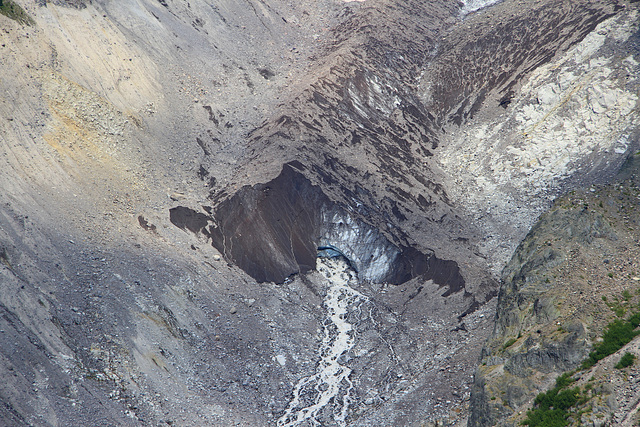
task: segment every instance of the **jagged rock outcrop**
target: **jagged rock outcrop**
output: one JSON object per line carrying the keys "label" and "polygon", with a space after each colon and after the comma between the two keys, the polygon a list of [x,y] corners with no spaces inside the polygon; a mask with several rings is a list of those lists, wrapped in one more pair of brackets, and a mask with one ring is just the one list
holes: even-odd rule
{"label": "jagged rock outcrop", "polygon": [[[477,369],[471,402],[470,426],[519,425],[537,394],[551,388],[559,375],[578,368],[601,337],[607,323],[618,317],[623,318],[638,310],[635,299],[640,285],[638,257],[640,237],[637,226],[640,222],[638,199],[640,192],[640,157],[637,153],[628,162],[614,183],[577,192],[557,200],[553,208],[537,222],[505,268],[498,302],[495,328],[483,352],[482,365]],[[636,381],[619,381],[627,375],[634,377],[640,371],[636,365],[627,373],[612,369],[623,353],[630,351],[637,354],[640,339],[635,340],[594,367],[579,374],[577,385],[599,390],[586,395],[591,399],[584,406],[591,407],[582,418],[573,419],[576,425],[606,424],[631,425],[637,418],[638,402],[629,396],[639,395]]]}

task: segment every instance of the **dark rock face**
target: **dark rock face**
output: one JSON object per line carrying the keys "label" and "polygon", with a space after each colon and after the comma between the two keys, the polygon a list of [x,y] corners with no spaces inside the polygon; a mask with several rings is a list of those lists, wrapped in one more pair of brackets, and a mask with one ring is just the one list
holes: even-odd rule
{"label": "dark rock face", "polygon": [[181,206],[180,206],[170,209],[170,220],[172,224],[182,229],[188,230],[194,233],[201,231],[207,226],[208,216],[201,213],[196,212],[188,208]]}
{"label": "dark rock face", "polygon": [[290,166],[285,166],[280,176],[268,183],[244,188],[233,197],[217,207],[213,217],[215,223],[210,229],[214,245],[224,256],[260,282],[271,281],[281,283],[290,275],[311,270],[315,268],[319,224],[321,220],[321,213],[330,203],[324,194]]}
{"label": "dark rock face", "polygon": [[170,220],[176,226],[194,233],[202,232],[223,255],[259,282],[272,282],[281,283],[292,275],[315,269],[318,247],[328,245],[337,248],[349,261],[362,280],[400,284],[419,276],[448,288],[447,295],[464,289],[465,283],[456,262],[438,259],[434,254],[425,254],[414,248],[392,243],[380,232],[364,221],[356,218],[326,196],[318,186],[313,185],[303,174],[304,166],[298,162],[284,165],[280,175],[268,183],[245,187],[229,199],[221,203],[210,216],[181,206],[170,209]]}

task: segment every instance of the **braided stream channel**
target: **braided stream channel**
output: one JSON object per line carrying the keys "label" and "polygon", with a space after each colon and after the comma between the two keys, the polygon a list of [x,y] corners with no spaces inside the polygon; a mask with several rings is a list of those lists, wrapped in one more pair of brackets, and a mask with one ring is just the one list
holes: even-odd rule
{"label": "braided stream channel", "polygon": [[278,421],[278,426],[283,427],[326,425],[327,421],[339,426],[345,426],[350,404],[353,385],[349,377],[352,370],[344,364],[348,353],[356,344],[356,332],[349,319],[358,318],[363,304],[369,301],[367,297],[350,286],[357,284],[357,274],[343,257],[327,257],[317,259],[317,271],[321,274],[327,285],[327,291],[324,303],[327,313],[323,328],[323,336],[319,351],[320,359],[315,374],[301,379],[294,388],[293,397],[285,413]]}

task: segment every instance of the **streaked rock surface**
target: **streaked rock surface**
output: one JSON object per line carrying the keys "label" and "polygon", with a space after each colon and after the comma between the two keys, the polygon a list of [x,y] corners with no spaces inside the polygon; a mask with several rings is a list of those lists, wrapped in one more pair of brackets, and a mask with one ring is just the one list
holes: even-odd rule
{"label": "streaked rock surface", "polygon": [[317,276],[317,246],[334,245],[358,271],[358,282],[348,286],[363,296],[367,309],[348,319],[359,337],[343,360],[351,386],[346,414],[322,422],[353,425],[417,425],[436,422],[464,423],[468,414],[469,390],[482,345],[491,331],[501,270],[532,225],[559,194],[610,179],[628,155],[638,150],[638,3],[620,0],[558,1],[545,0],[488,2],[344,0],[297,1],[103,0],[15,0],[36,23],[29,27],[0,14],[0,331],[0,419],[7,425],[275,425],[288,409],[297,383],[317,373],[328,291]]}

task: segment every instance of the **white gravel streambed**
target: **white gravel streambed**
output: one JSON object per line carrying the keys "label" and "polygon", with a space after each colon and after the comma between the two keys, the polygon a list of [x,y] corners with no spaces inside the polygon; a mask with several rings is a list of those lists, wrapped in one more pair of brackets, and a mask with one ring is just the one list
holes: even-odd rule
{"label": "white gravel streambed", "polygon": [[343,356],[355,345],[356,334],[352,324],[348,322],[349,313],[358,309],[368,298],[350,286],[357,282],[357,275],[342,258],[318,258],[317,270],[325,278],[328,289],[324,302],[327,313],[323,328],[323,337],[319,352],[320,359],[315,374],[301,379],[295,386],[292,399],[285,413],[278,421],[278,426],[287,427],[323,424],[317,419],[327,406],[333,415],[333,422],[341,427],[345,425],[351,399],[350,394],[353,386],[350,379],[351,369],[343,364]]}

